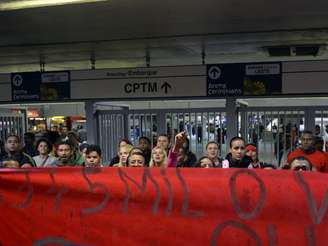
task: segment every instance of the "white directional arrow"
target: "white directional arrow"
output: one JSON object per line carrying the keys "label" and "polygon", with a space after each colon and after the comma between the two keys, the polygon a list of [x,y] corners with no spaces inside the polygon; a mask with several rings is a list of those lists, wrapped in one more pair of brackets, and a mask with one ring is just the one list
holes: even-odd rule
{"label": "white directional arrow", "polygon": [[23,82],[23,79],[21,75],[18,74],[14,76],[13,79],[13,84],[17,87],[21,86]]}

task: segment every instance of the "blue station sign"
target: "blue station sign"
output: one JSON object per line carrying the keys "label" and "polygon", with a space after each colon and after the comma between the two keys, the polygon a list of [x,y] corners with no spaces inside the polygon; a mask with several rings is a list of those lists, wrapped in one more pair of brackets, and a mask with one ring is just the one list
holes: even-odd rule
{"label": "blue station sign", "polygon": [[66,99],[70,99],[70,71],[62,71],[60,72],[35,72],[13,73],[11,75],[12,101],[48,101]]}
{"label": "blue station sign", "polygon": [[281,64],[279,61],[274,63],[248,63],[226,64],[217,64],[207,65],[207,72],[206,76],[207,80],[207,96],[211,97],[234,96],[252,96],[281,94],[282,90],[282,79]]}

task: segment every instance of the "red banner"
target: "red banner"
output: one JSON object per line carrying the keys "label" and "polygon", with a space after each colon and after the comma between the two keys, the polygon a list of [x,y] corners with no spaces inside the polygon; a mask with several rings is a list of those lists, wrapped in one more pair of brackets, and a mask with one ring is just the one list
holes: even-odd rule
{"label": "red banner", "polygon": [[181,169],[103,168],[99,169],[61,168],[53,169],[0,170],[0,215],[1,245],[115,245],[281,245],[327,245],[328,225],[328,183],[327,174],[269,170],[227,169]]}

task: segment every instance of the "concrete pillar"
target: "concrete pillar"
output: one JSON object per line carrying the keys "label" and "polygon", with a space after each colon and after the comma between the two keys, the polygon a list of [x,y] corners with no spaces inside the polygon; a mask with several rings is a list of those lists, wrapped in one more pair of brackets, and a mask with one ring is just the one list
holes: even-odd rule
{"label": "concrete pillar", "polygon": [[123,116],[124,132],[124,138],[128,138],[128,139],[130,138],[129,129],[130,131],[129,126],[129,114],[128,109],[125,109],[123,112]]}
{"label": "concrete pillar", "polygon": [[[241,119],[240,125],[241,131],[241,137],[245,139],[247,142],[247,128],[248,130],[247,123],[247,113],[245,111],[241,111],[240,113]],[[238,121],[238,117],[237,115],[237,119]]]}
{"label": "concrete pillar", "polygon": [[96,112],[93,101],[89,101],[85,102],[86,123],[87,137],[87,142],[90,144],[97,144],[97,123]]}
{"label": "concrete pillar", "polygon": [[167,133],[166,124],[165,112],[161,111],[159,111],[157,115],[157,120],[158,124],[157,133],[160,134]]}
{"label": "concrete pillar", "polygon": [[229,152],[229,146],[230,140],[234,137],[238,135],[238,115],[237,111],[236,98],[227,98],[226,101],[226,106],[227,126],[227,145],[226,143],[227,152]]}
{"label": "concrete pillar", "polygon": [[307,130],[314,131],[315,127],[315,110],[313,109],[306,109],[305,112],[305,125],[304,123],[305,130]]}

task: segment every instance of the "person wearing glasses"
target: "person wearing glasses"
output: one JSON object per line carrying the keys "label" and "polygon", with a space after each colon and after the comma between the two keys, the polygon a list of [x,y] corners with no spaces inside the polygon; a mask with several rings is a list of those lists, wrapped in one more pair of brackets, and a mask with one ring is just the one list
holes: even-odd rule
{"label": "person wearing glasses", "polygon": [[313,133],[310,131],[304,131],[301,136],[301,146],[289,154],[287,160],[288,165],[291,165],[292,160],[297,157],[304,157],[309,160],[310,163],[315,167],[317,171],[322,172],[328,172],[328,161],[326,155],[321,152],[317,150],[316,149],[314,145],[314,140]]}
{"label": "person wearing glasses", "polygon": [[222,168],[247,168],[251,165],[252,161],[250,157],[245,155],[246,151],[245,145],[245,141],[243,138],[239,137],[235,137],[231,139],[230,144],[230,151],[227,155],[225,160],[222,163]]}
{"label": "person wearing glasses", "polygon": [[295,171],[316,171],[315,167],[313,167],[311,163],[307,158],[303,157],[299,156],[301,157],[296,157],[292,160],[290,164],[290,168],[288,169]]}

